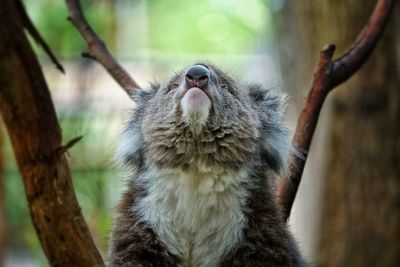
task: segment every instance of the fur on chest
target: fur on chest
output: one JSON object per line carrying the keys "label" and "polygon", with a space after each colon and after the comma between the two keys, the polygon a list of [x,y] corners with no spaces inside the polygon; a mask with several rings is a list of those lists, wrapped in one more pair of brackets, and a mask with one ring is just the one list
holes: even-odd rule
{"label": "fur on chest", "polygon": [[221,169],[208,170],[203,168],[194,168],[183,171],[179,169],[158,169],[154,168],[139,177],[139,182],[143,184],[148,194],[137,201],[133,207],[136,213],[152,227],[169,252],[179,257],[182,261],[182,266],[217,266],[220,261],[242,237],[244,228],[247,222],[244,211],[248,195],[246,186],[248,175],[246,171],[225,171]]}

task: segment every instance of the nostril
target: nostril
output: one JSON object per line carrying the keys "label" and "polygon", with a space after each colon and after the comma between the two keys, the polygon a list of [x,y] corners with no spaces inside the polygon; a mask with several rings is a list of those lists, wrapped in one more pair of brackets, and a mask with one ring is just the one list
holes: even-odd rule
{"label": "nostril", "polygon": [[208,80],[208,76],[201,76],[199,79],[199,81],[207,81]]}
{"label": "nostril", "polygon": [[190,80],[194,80],[194,77],[189,74],[186,74],[186,79]]}

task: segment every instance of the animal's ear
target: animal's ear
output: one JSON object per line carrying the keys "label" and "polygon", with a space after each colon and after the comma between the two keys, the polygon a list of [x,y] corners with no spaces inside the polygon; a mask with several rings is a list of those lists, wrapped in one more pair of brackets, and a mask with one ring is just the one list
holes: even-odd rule
{"label": "animal's ear", "polygon": [[158,84],[151,84],[150,88],[146,89],[139,89],[133,90],[133,91],[130,95],[131,99],[138,105],[140,105],[146,103],[152,98],[154,97],[160,87],[160,85]]}
{"label": "animal's ear", "polygon": [[262,106],[264,110],[272,111],[278,113],[274,115],[280,116],[282,116],[284,110],[286,106],[287,95],[283,93],[277,91],[257,84],[251,84],[248,88],[248,93],[250,97],[257,106]]}
{"label": "animal's ear", "polygon": [[260,102],[264,100],[265,99],[266,89],[264,88],[260,85],[254,84],[250,84],[248,88],[249,95],[251,99],[255,102]]}
{"label": "animal's ear", "polygon": [[252,102],[253,108],[257,111],[260,122],[261,144],[260,149],[263,162],[268,165],[268,168],[278,173],[283,173],[286,169],[288,153],[291,148],[289,137],[289,130],[283,123],[283,115],[286,104],[286,95],[280,92],[255,84],[248,86],[248,93]]}
{"label": "animal's ear", "polygon": [[125,127],[125,129],[119,137],[116,150],[114,157],[114,161],[119,164],[132,168],[136,169],[142,167],[144,158],[142,148],[144,141],[141,129],[144,111],[147,107],[147,103],[155,96],[157,92],[161,85],[156,84],[152,84],[150,88],[146,89],[137,89],[132,92],[130,96],[132,100],[136,103],[136,106],[132,109],[130,118]]}
{"label": "animal's ear", "polygon": [[143,165],[144,159],[143,150],[143,146],[144,140],[142,135],[140,126],[135,122],[135,117],[139,117],[134,113],[134,119],[128,122],[126,128],[118,138],[116,150],[114,156],[114,162],[119,165],[127,167],[131,169],[131,170],[138,169]]}

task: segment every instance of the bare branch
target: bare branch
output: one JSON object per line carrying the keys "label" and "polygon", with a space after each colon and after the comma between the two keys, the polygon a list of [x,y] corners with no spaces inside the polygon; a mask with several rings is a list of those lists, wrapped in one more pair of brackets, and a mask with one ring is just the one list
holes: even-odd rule
{"label": "bare branch", "polygon": [[[303,109],[299,117],[292,143],[294,147],[298,148],[302,151],[308,151],[310,147],[311,142],[322,106],[326,97],[330,91],[351,77],[366,61],[377,43],[390,16],[395,0],[379,0],[367,24],[363,29],[354,43],[349,50],[336,60],[332,61],[332,58],[335,47],[332,45],[328,45],[322,50],[319,63],[314,75],[310,91],[304,104]],[[288,176],[281,179],[277,187],[277,197],[282,209],[285,221],[289,218],[291,210],[301,179],[308,154],[304,153],[304,158],[300,158],[293,153],[290,157]]]}
{"label": "bare branch", "polygon": [[370,18],[367,24],[363,29],[350,49],[334,61],[334,69],[331,87],[334,88],[348,79],[364,64],[369,57],[383,32],[385,26],[389,18],[395,2],[395,0],[381,0],[378,1]]}
{"label": "bare branch", "polygon": [[55,65],[57,69],[61,71],[62,73],[66,73],[63,67],[51,50],[50,48],[32,23],[29,17],[26,12],[25,8],[22,3],[21,0],[16,0],[15,3],[22,22],[24,27],[39,46],[41,46],[45,52],[46,52],[50,59]]}
{"label": "bare branch", "polygon": [[86,57],[92,58],[99,62],[107,71],[122,87],[128,94],[136,88],[140,88],[138,84],[134,80],[121,65],[119,65],[109,52],[104,43],[93,30],[88,23],[83,14],[81,6],[79,0],[66,0],[67,5],[69,13],[69,19],[74,25],[84,39],[88,47],[89,51],[85,53]]}

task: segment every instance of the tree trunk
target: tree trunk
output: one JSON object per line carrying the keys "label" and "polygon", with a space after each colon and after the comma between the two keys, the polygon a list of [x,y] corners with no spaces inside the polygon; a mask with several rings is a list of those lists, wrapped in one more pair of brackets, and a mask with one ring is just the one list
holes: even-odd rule
{"label": "tree trunk", "polygon": [[[321,231],[319,265],[324,267],[337,266],[378,266],[391,267],[400,266],[400,185],[400,89],[399,64],[396,48],[400,43],[395,41],[400,26],[394,19],[400,15],[398,5],[380,43],[370,59],[357,75],[334,94],[332,106],[332,130],[330,140],[330,162],[326,173],[325,194]],[[369,14],[375,1],[348,1],[339,3],[328,0],[331,13],[332,31],[335,35],[335,41],[340,46],[349,43]]]}
{"label": "tree trunk", "polygon": [[[398,41],[399,18],[399,6],[396,6],[395,11],[383,36],[368,62],[349,82],[337,89],[328,98],[332,107],[331,122],[328,149],[321,145],[318,150],[323,152],[323,156],[328,158],[328,166],[320,179],[326,178],[324,184],[322,221],[319,227],[313,229],[320,234],[319,245],[315,247],[315,260],[319,266],[400,266],[400,208],[398,204],[400,200],[400,141],[398,137],[400,130],[400,89],[399,68]],[[376,2],[371,0],[366,1],[352,0],[339,2],[334,0],[312,1],[286,1],[279,30],[284,72],[288,74],[285,78],[289,88],[296,88],[299,100],[304,93],[307,81],[311,80],[312,62],[317,62],[319,51],[326,43],[336,43],[338,56],[352,43],[371,13]],[[315,185],[310,185],[307,190],[315,194]],[[326,118],[320,117],[319,129],[322,122],[326,123]],[[315,158],[315,139],[311,157]],[[303,187],[310,178],[306,175]],[[310,208],[303,208],[303,213]]]}
{"label": "tree trunk", "polygon": [[12,144],[19,169],[22,174],[32,220],[49,263],[53,266],[104,266],[101,257],[94,244],[82,215],[73,190],[68,165],[61,142],[61,132],[49,92],[39,65],[35,56],[24,34],[14,0],[0,0],[0,110]]}

